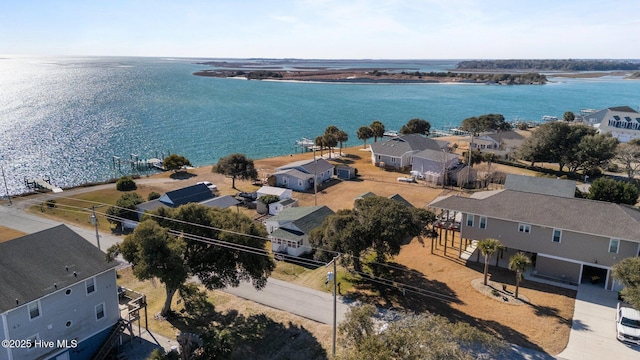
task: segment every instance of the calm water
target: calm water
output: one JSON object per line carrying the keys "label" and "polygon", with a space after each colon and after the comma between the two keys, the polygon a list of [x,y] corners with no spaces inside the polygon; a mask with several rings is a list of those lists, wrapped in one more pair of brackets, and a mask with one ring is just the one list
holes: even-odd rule
{"label": "calm water", "polygon": [[[361,143],[355,135],[357,128],[379,119],[390,129],[398,129],[411,118],[418,117],[430,121],[434,129],[456,126],[465,118],[488,113],[502,113],[507,119],[538,120],[544,115],[562,116],[565,111],[626,105],[636,108],[640,103],[640,81],[628,81],[613,77],[585,80],[551,79],[557,81],[543,86],[495,86],[460,84],[334,84],[245,81],[192,76],[193,72],[208,67],[196,64],[197,59],[111,58],[0,58],[0,158],[11,194],[25,192],[24,178],[49,176],[56,185],[64,187],[114,177],[113,156],[128,158],[132,153],[146,159],[171,151],[185,156],[198,166],[214,164],[219,158],[234,152],[244,153],[253,159],[293,153],[295,140],[305,137],[314,138],[330,125],[335,125],[349,133],[351,146]],[[441,71],[454,67],[454,61],[414,62],[407,67],[424,71]],[[357,67],[395,68],[401,65],[378,61],[353,63]],[[0,194],[4,195],[4,187],[0,182]]]}

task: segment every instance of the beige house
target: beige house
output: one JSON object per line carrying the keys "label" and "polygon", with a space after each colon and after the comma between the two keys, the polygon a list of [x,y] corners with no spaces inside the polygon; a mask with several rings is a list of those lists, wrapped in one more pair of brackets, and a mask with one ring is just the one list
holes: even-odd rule
{"label": "beige house", "polygon": [[528,187],[527,191],[508,189],[477,193],[473,197],[449,196],[436,199],[428,206],[461,214],[460,221],[461,238],[473,240],[492,238],[498,239],[507,249],[502,255],[506,259],[518,251],[526,252],[532,259],[534,275],[566,283],[576,284],[594,280],[607,289],[616,290],[621,287],[611,278],[611,267],[623,259],[640,255],[640,211],[632,207],[604,202],[575,198],[560,190],[564,186],[552,186],[552,193],[542,193],[530,192],[543,188],[537,185]]}

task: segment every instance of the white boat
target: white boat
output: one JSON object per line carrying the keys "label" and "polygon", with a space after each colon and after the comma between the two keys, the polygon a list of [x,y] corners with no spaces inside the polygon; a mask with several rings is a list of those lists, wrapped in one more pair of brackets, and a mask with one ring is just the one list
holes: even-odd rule
{"label": "white boat", "polygon": [[296,143],[297,146],[306,147],[313,147],[315,144],[314,140],[313,140],[303,137],[301,140],[297,140]]}
{"label": "white boat", "polygon": [[386,130],[383,134],[383,136],[388,137],[398,137],[399,135],[397,131],[393,130]]}
{"label": "white boat", "polygon": [[543,123],[544,122],[548,122],[557,121],[559,120],[557,116],[544,115],[542,118]]}

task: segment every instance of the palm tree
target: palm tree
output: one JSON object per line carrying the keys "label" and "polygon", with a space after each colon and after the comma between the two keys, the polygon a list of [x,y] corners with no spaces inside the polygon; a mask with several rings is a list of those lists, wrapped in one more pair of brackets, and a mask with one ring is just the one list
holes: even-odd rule
{"label": "palm tree", "polygon": [[357,131],[357,135],[358,139],[363,140],[364,144],[363,143],[363,148],[366,148],[366,142],[369,138],[373,137],[373,132],[371,128],[366,126],[361,126]]}
{"label": "palm tree", "polygon": [[375,142],[377,142],[377,139],[383,137],[385,131],[385,127],[383,123],[378,120],[374,120],[370,126],[370,127],[373,133],[374,141]]}
{"label": "palm tree", "polygon": [[531,259],[523,253],[519,252],[512,256],[509,260],[509,269],[516,271],[516,284],[515,297],[518,298],[519,283],[522,277],[522,273],[526,270],[527,267],[531,265]]}
{"label": "palm tree", "polygon": [[490,238],[483,240],[479,241],[477,245],[480,250],[484,256],[484,285],[487,286],[488,274],[489,260],[492,255],[503,248],[503,246],[499,240]]}
{"label": "palm tree", "polygon": [[325,143],[325,139],[323,135],[321,135],[316,137],[314,142],[315,146],[320,148],[320,153],[321,151],[320,157],[324,156],[323,155],[323,150],[326,145]]}
{"label": "palm tree", "polygon": [[342,155],[342,151],[343,143],[348,141],[349,135],[348,137],[348,133],[342,130],[340,130],[337,134],[336,139],[338,140],[340,148],[340,155]]}

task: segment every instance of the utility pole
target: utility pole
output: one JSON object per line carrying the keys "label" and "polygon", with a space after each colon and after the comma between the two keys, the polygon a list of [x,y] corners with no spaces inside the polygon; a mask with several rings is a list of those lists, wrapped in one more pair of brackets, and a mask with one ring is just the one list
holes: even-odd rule
{"label": "utility pole", "polygon": [[3,166],[1,164],[0,167],[2,171],[2,175],[4,182],[5,189],[6,195],[9,201],[9,204],[11,207],[12,203],[12,202],[10,194],[9,195],[7,184],[5,175]]}
{"label": "utility pole", "polygon": [[324,266],[327,267],[333,263],[333,293],[334,297],[333,308],[333,328],[332,349],[332,357],[335,358],[336,350],[336,344],[337,314],[337,259],[342,255],[338,253],[331,261]]}
{"label": "utility pole", "polygon": [[91,220],[92,222],[95,226],[95,231],[97,246],[100,251],[101,249],[99,237],[98,228],[98,220],[95,211],[95,206],[92,206],[92,211]]}
{"label": "utility pole", "polygon": [[313,149],[314,163],[314,205],[317,206],[317,166],[316,153],[316,149],[314,145]]}

